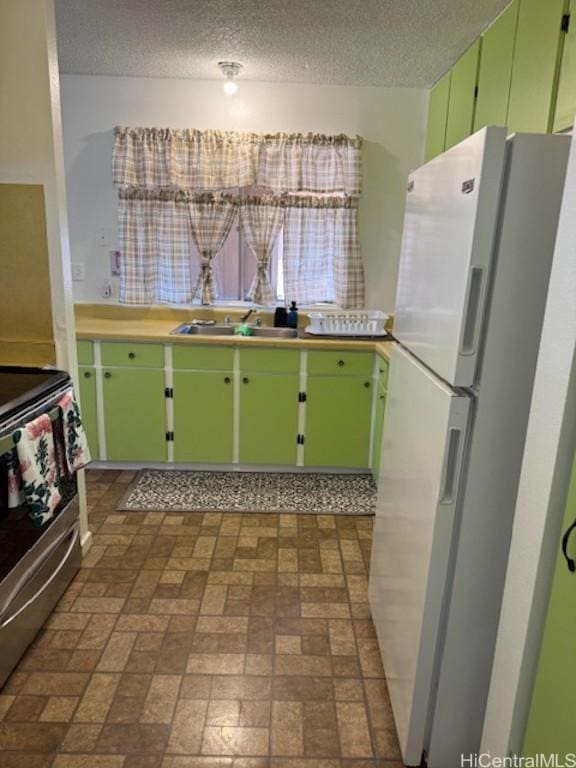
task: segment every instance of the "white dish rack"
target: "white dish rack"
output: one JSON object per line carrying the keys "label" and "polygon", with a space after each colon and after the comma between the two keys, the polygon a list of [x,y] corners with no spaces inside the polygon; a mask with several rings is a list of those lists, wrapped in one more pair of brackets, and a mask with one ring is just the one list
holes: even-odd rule
{"label": "white dish rack", "polygon": [[332,310],[320,312],[309,312],[310,325],[306,329],[307,333],[315,335],[354,336],[386,336],[385,324],[389,316],[382,311],[372,310]]}

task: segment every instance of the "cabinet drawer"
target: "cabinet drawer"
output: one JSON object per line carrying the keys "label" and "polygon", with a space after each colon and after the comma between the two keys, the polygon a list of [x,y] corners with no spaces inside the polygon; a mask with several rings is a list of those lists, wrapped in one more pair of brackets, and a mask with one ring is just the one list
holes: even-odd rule
{"label": "cabinet drawer", "polygon": [[173,368],[179,370],[231,370],[233,367],[233,359],[234,353],[233,348],[229,347],[213,346],[193,346],[173,345]]}
{"label": "cabinet drawer", "polygon": [[82,341],[77,341],[77,349],[78,365],[93,365],[93,345],[91,341],[86,340]]}
{"label": "cabinet drawer", "polygon": [[378,384],[379,388],[386,390],[387,386],[389,370],[389,363],[385,360],[379,356],[377,356],[377,364]]}
{"label": "cabinet drawer", "polygon": [[164,350],[163,345],[159,344],[121,343],[110,342],[101,344],[101,353],[102,365],[108,366],[164,368]]}
{"label": "cabinet drawer", "polygon": [[300,354],[298,350],[264,349],[240,349],[240,370],[243,372],[255,371],[267,373],[297,373],[299,370],[299,360]]}
{"label": "cabinet drawer", "polygon": [[371,377],[373,368],[373,353],[366,352],[312,351],[308,353],[308,374],[313,376],[318,375],[350,375]]}

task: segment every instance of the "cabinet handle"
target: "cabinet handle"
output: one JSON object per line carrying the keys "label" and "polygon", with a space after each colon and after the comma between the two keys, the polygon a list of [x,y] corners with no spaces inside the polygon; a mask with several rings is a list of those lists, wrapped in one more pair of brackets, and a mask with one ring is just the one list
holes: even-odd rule
{"label": "cabinet handle", "polygon": [[105,372],[104,376],[106,379],[110,379],[112,374],[109,372]]}
{"label": "cabinet handle", "polygon": [[249,383],[249,379],[248,377],[244,377],[243,379],[243,383],[245,384]]}
{"label": "cabinet handle", "polygon": [[345,364],[343,360],[339,360],[337,363],[338,367],[343,368]]}
{"label": "cabinet handle", "polygon": [[231,382],[231,378],[227,376],[224,379],[224,383],[227,384],[229,384]]}
{"label": "cabinet handle", "polygon": [[384,373],[384,369],[380,368],[379,369],[379,373],[382,374]]}
{"label": "cabinet handle", "polygon": [[89,379],[91,376],[91,372],[87,371],[85,371],[83,375],[84,375],[84,378]]}
{"label": "cabinet handle", "polygon": [[576,570],[576,564],[574,560],[568,553],[568,548],[569,540],[572,534],[576,528],[576,521],[574,521],[568,528],[565,532],[562,539],[562,552],[565,558],[568,569],[573,574]]}
{"label": "cabinet handle", "polygon": [[136,356],[134,352],[130,352],[128,355],[129,359],[135,359]]}
{"label": "cabinet handle", "polygon": [[379,398],[380,400],[384,400],[385,399],[385,395],[381,394],[380,393]]}
{"label": "cabinet handle", "polygon": [[370,381],[369,383],[368,381],[364,383],[364,387],[368,389],[369,387],[370,389]]}

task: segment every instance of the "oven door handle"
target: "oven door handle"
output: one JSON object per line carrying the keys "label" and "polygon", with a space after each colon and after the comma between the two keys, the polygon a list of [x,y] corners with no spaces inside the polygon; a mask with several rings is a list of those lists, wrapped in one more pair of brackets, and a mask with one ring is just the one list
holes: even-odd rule
{"label": "oven door handle", "polygon": [[[46,591],[56,579],[67,563],[71,553],[78,541],[79,537],[79,526],[75,525],[72,532],[67,531],[66,536],[60,538],[58,544],[62,543],[69,535],[71,539],[65,554],[56,568],[47,581],[43,583],[39,590],[18,609],[18,611],[7,618],[0,617],[0,630],[16,619],[20,615]],[[44,558],[41,565],[37,570],[46,563],[47,558]],[[54,546],[51,551],[54,552]]]}

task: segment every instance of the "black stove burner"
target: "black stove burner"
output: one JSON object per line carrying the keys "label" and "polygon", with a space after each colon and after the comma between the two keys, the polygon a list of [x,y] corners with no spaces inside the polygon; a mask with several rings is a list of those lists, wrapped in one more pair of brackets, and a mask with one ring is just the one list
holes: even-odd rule
{"label": "black stove burner", "polygon": [[37,368],[30,368],[11,366],[0,366],[0,433],[2,429],[2,421],[18,415],[18,411],[33,405],[69,381],[69,375],[62,371]]}

